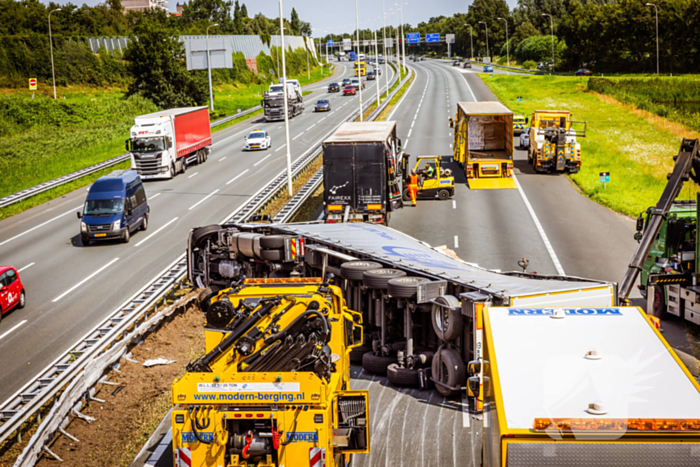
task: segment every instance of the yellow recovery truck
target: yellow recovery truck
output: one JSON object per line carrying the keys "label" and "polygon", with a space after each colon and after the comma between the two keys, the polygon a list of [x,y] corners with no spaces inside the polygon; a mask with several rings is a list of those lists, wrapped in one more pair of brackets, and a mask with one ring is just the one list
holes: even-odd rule
{"label": "yellow recovery truck", "polygon": [[454,120],[450,117],[450,127],[454,129],[454,142],[453,147],[454,159],[464,169],[470,189],[493,189],[516,188],[513,176],[513,112],[499,102],[459,102],[457,108],[457,113]]}
{"label": "yellow recovery truck", "polygon": [[186,374],[172,385],[172,431],[175,466],[206,467],[336,467],[349,465],[352,453],[368,453],[370,444],[368,392],[350,390],[349,355],[352,348],[362,343],[361,315],[346,308],[340,288],[313,278],[245,279],[199,303],[206,312],[206,354],[188,365]]}
{"label": "yellow recovery truck", "polygon": [[[529,136],[528,162],[533,165],[535,172],[564,172],[577,173],[581,166],[581,155],[580,144],[576,137],[586,137],[587,121],[573,121],[570,111],[550,111],[536,110],[533,114],[530,121]],[[582,125],[584,129],[575,129],[574,124]]]}
{"label": "yellow recovery truck", "polygon": [[479,394],[477,402],[483,401],[482,467],[587,467],[591,466],[680,467],[700,465],[700,387],[658,330],[658,319],[648,316],[639,307],[617,307],[585,308],[522,308],[484,307],[478,318],[483,325],[483,354],[468,364],[468,389],[470,397]]}

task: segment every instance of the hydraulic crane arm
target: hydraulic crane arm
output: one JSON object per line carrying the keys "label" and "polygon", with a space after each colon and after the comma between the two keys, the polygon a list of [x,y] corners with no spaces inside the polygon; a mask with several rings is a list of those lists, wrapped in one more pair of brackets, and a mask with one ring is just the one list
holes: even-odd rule
{"label": "hydraulic crane arm", "polygon": [[627,271],[621,283],[618,294],[619,303],[625,302],[640,271],[646,258],[650,251],[653,243],[657,236],[664,220],[670,211],[673,202],[680,192],[684,183],[690,180],[700,185],[700,157],[698,153],[700,145],[698,139],[683,139],[678,155],[674,157],[675,163],[672,173],[668,175],[668,183],[664,190],[658,203],[650,215],[646,229],[628,267]]}

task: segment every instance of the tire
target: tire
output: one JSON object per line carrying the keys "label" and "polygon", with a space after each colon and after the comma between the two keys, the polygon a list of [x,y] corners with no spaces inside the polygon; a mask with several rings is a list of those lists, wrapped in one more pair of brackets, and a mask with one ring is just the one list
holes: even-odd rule
{"label": "tire", "polygon": [[441,200],[448,200],[450,196],[449,191],[443,189],[438,192],[438,198]]}
{"label": "tire", "polygon": [[277,262],[284,260],[284,254],[283,250],[279,249],[269,250],[261,250],[260,255],[262,259],[266,261]]}
{"label": "tire", "polygon": [[406,276],[406,272],[395,269],[386,269],[376,269],[363,272],[363,285],[369,288],[376,289],[387,289],[389,280],[392,279]]}
{"label": "tire", "polygon": [[403,201],[411,201],[409,189],[408,188],[404,188],[402,193],[402,197]]}
{"label": "tire", "polygon": [[[465,366],[458,352],[452,349],[441,349],[434,357],[432,363],[432,377],[438,381],[440,366],[442,366],[443,376],[439,381],[451,387],[461,387],[466,381],[466,371]],[[452,390],[435,383],[436,388],[443,396],[448,397],[461,392],[461,390]]]}
{"label": "tire", "polygon": [[211,288],[212,287],[207,287],[200,292],[198,296],[198,304],[201,311],[206,313],[207,310],[210,304],[211,298],[218,294],[218,291]]}
{"label": "tire", "polygon": [[122,242],[125,243],[129,243],[130,239],[130,234],[129,227],[127,226],[122,237]]}
{"label": "tire", "polygon": [[[436,301],[449,307],[450,308],[444,308],[433,304],[431,315],[431,320],[433,328],[437,336],[447,341],[455,339],[462,334],[463,326],[463,319],[459,302],[455,297],[448,295],[437,297]],[[443,312],[445,317],[444,323],[442,317]]]}
{"label": "tire", "polygon": [[661,318],[665,315],[667,308],[664,295],[658,286],[654,286],[654,297],[652,314],[656,317]]}
{"label": "tire", "polygon": [[20,296],[18,304],[16,306],[17,309],[23,309],[26,305],[26,295],[24,290],[22,290],[20,294]]}
{"label": "tire", "polygon": [[145,215],[142,222],[141,229],[142,231],[146,231],[148,228],[148,215]]}
{"label": "tire", "polygon": [[399,367],[398,363],[392,363],[387,368],[387,377],[390,382],[396,385],[413,387],[417,387],[419,384],[419,379],[418,370]]}
{"label": "tire", "polygon": [[362,365],[365,370],[374,374],[383,375],[387,374],[387,367],[391,364],[396,362],[396,356],[375,356],[372,352],[368,352],[363,355],[362,361]]}
{"label": "tire", "polygon": [[370,270],[379,269],[383,267],[380,263],[368,261],[351,261],[341,264],[340,272],[340,276],[344,279],[348,280],[361,281],[363,280],[363,273]]}
{"label": "tire", "polygon": [[220,229],[219,225],[208,225],[210,226],[201,227],[197,229],[195,233],[193,233],[191,241],[192,246],[195,247],[199,246],[201,242],[208,237],[218,233]]}
{"label": "tire", "polygon": [[263,249],[279,249],[284,248],[285,244],[285,240],[289,236],[279,235],[267,235],[260,238],[260,247]]}
{"label": "tire", "polygon": [[354,348],[350,351],[349,358],[351,363],[362,364],[364,354],[372,351],[372,347],[369,345],[362,345]]}
{"label": "tire", "polygon": [[402,277],[391,279],[387,282],[387,291],[390,296],[401,298],[411,298],[415,296],[417,292],[418,285],[425,282],[429,282],[429,279],[418,277],[413,277],[405,276],[407,277]]}

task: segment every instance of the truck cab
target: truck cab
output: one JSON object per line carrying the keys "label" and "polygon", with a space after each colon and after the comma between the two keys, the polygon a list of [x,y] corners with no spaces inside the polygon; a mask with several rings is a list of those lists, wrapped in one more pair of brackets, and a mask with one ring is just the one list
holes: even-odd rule
{"label": "truck cab", "polygon": [[[581,166],[581,154],[580,145],[577,138],[586,136],[587,121],[573,121],[570,111],[548,111],[536,110],[530,119],[528,160],[536,172],[562,172],[577,173]],[[584,127],[576,130],[576,125]]]}

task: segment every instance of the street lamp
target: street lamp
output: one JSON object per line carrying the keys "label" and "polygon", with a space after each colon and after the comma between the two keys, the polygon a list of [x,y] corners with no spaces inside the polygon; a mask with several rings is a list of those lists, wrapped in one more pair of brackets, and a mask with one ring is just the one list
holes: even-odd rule
{"label": "street lamp", "polygon": [[[360,69],[359,46],[360,42],[359,29],[359,23],[358,2],[359,1],[355,0],[356,14],[356,37],[357,41],[356,48],[356,56],[357,72],[359,84],[358,88],[359,90],[359,102],[360,118],[360,122],[364,121],[363,120],[362,101],[362,77]],[[355,66],[355,64],[352,65]]]}
{"label": "street lamp", "polygon": [[279,1],[280,39],[281,37],[282,60],[283,86],[284,99],[283,100],[284,104],[285,126],[287,157],[287,168],[288,194],[291,198],[293,194],[293,186],[292,178],[290,145],[289,122],[288,102],[287,83],[285,58],[284,37],[283,11],[282,0]]}
{"label": "street lamp", "polygon": [[385,61],[385,72],[386,94],[387,99],[389,94],[388,75],[388,62],[387,53],[386,40],[385,11],[385,0],[382,0],[382,5],[383,13],[382,17],[383,21],[383,54]]}
{"label": "street lamp", "polygon": [[555,67],[554,52],[554,48],[553,27],[553,20],[551,15],[549,14],[543,13],[542,16],[548,16],[550,20],[551,33],[552,47],[552,70],[553,72]]}
{"label": "street lamp", "polygon": [[659,73],[659,46],[658,25],[658,9],[657,5],[651,3],[647,3],[644,5],[649,6],[653,6],[655,10],[656,24],[656,38],[657,58],[657,76]]}
{"label": "street lamp", "polygon": [[471,24],[469,24],[465,23],[464,26],[466,26],[470,27],[470,41],[471,53],[470,60],[474,61],[473,46],[473,29]]}
{"label": "street lamp", "polygon": [[51,19],[51,15],[52,13],[57,11],[61,11],[60,7],[59,9],[55,9],[51,11],[50,12],[48,16],[49,31],[50,37],[51,64],[52,66],[52,75],[54,95],[54,99],[57,99],[56,90],[54,64],[52,45],[52,40]]}
{"label": "street lamp", "polygon": [[406,64],[406,60],[405,47],[406,37],[404,33],[403,7],[403,0],[398,3],[400,4],[401,18],[401,29],[402,45],[403,65],[405,68]]}
{"label": "street lamp", "polygon": [[488,32],[487,23],[482,21],[479,21],[479,24],[483,24],[485,26],[486,36],[486,43],[487,53],[487,57],[489,57],[489,64],[490,62],[490,54],[488,42]]}
{"label": "street lamp", "polygon": [[509,68],[509,51],[508,32],[508,27],[507,20],[503,18],[499,17],[496,19],[501,20],[502,20],[505,22],[506,30],[506,35],[507,55],[507,62]]}
{"label": "street lamp", "polygon": [[211,73],[211,66],[210,62],[211,58],[209,42],[209,28],[218,26],[218,22],[208,26],[206,30],[207,42],[207,56],[208,78],[209,82],[210,104],[210,108],[212,112],[214,111],[213,96],[212,82]]}

